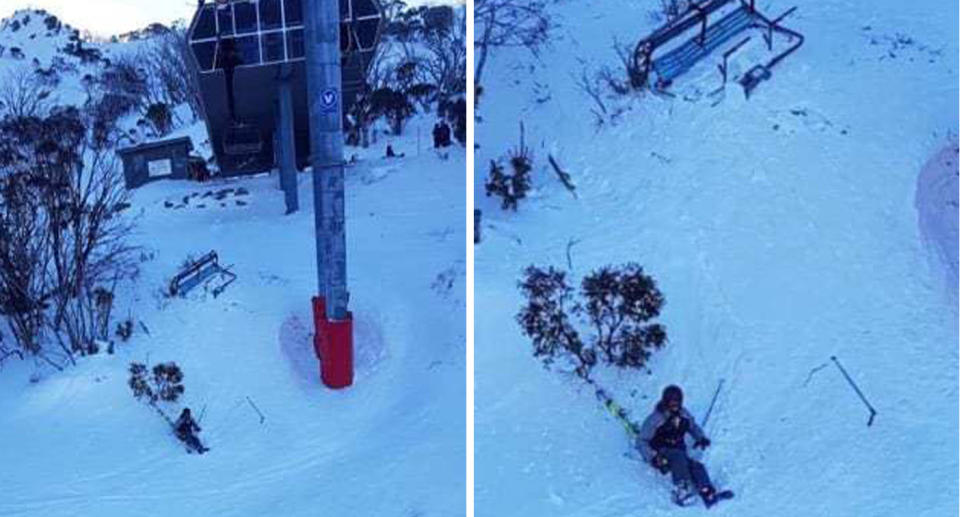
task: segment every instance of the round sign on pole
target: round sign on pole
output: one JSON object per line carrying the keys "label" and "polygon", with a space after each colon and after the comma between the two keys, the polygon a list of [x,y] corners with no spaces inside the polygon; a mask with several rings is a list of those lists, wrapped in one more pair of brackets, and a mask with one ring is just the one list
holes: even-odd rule
{"label": "round sign on pole", "polygon": [[321,94],[321,107],[323,111],[328,112],[337,111],[339,104],[339,91],[335,88],[326,88]]}

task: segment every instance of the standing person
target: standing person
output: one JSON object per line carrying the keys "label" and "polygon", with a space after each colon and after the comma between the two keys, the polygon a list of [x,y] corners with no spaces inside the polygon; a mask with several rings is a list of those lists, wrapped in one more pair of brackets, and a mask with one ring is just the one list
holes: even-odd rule
{"label": "standing person", "polygon": [[451,145],[451,129],[448,123],[442,120],[439,122],[440,126],[440,147],[446,147]]}
{"label": "standing person", "polygon": [[442,147],[442,138],[443,131],[441,125],[441,121],[438,119],[434,126],[432,131],[433,141],[433,145],[435,149]]}
{"label": "standing person", "polygon": [[690,458],[687,454],[685,436],[688,432],[695,439],[694,448],[706,449],[711,443],[690,413],[683,406],[683,393],[680,387],[673,384],[664,389],[660,400],[653,411],[644,421],[637,438],[636,446],[645,460],[663,473],[671,472],[672,480],[676,488],[675,502],[682,504],[697,491],[708,509],[720,500],[732,497],[733,493],[729,491],[717,492],[713,485],[703,464]]}

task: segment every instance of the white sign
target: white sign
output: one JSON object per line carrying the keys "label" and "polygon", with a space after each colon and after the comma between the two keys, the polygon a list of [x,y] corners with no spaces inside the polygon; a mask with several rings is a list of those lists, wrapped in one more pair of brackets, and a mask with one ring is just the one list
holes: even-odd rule
{"label": "white sign", "polygon": [[153,177],[167,176],[172,174],[172,165],[170,159],[165,159],[161,160],[155,160],[147,162],[148,176]]}
{"label": "white sign", "polygon": [[321,93],[321,108],[325,111],[334,111],[338,108],[339,94],[337,89],[332,88],[328,88]]}

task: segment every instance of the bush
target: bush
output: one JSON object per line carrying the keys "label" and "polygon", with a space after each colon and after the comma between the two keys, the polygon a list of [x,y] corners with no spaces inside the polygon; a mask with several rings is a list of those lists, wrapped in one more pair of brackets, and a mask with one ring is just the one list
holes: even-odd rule
{"label": "bush", "polygon": [[410,101],[408,97],[401,91],[387,87],[383,87],[372,92],[370,101],[373,111],[384,115],[390,124],[392,130],[395,135],[402,134],[403,127],[406,121],[412,116],[415,111],[414,105]]}
{"label": "bush", "polygon": [[[592,369],[598,362],[622,369],[644,369],[651,354],[668,343],[666,332],[662,324],[650,322],[659,315],[665,301],[654,280],[637,264],[629,263],[618,267],[606,266],[584,277],[581,283],[579,300],[574,298],[574,291],[566,282],[566,274],[551,267],[544,269],[533,266],[526,268],[519,287],[527,301],[516,317],[525,334],[532,339],[534,357],[540,358],[546,367],[561,359],[573,363],[576,374],[585,380],[589,380]],[[585,342],[577,327],[577,321],[593,332]]]}
{"label": "bush", "polygon": [[59,31],[62,25],[56,16],[49,15],[44,19],[44,23],[48,31]]}
{"label": "bush", "polygon": [[521,145],[510,152],[507,161],[510,166],[510,173],[505,172],[503,165],[496,161],[491,161],[491,169],[485,187],[487,196],[496,195],[501,198],[501,207],[505,210],[512,210],[516,211],[519,200],[524,199],[531,186],[532,156],[529,148],[525,147],[521,141]]}
{"label": "bush", "polygon": [[136,399],[155,405],[157,401],[176,402],[186,389],[182,386],[183,377],[182,371],[175,362],[160,363],[154,366],[148,375],[148,368],[144,363],[132,362],[129,367],[130,377],[128,381],[128,385]]}
{"label": "bush", "polygon": [[128,259],[132,249],[124,243],[131,227],[118,211],[128,196],[113,157],[90,148],[84,119],[75,107],[55,107],[43,118],[37,116],[7,117],[0,121],[0,309],[5,313],[19,349],[61,367],[46,356],[46,346],[54,339],[71,363],[75,356],[96,353],[100,346],[97,342],[107,339],[112,292],[104,288],[134,274],[136,266]]}
{"label": "bush", "polygon": [[444,116],[452,128],[452,132],[454,136],[462,145],[466,145],[466,135],[467,121],[466,100],[464,96],[457,96],[455,100],[449,101],[441,102],[439,106],[439,113]]}
{"label": "bush", "polygon": [[128,319],[118,323],[115,331],[115,335],[123,341],[125,342],[129,340],[132,335],[133,331],[134,324],[132,319],[128,318]]}
{"label": "bush", "polygon": [[155,130],[158,136],[163,136],[167,134],[171,131],[173,122],[172,117],[172,112],[168,104],[162,102],[158,102],[150,105],[147,109],[145,115],[146,120],[150,122]]}

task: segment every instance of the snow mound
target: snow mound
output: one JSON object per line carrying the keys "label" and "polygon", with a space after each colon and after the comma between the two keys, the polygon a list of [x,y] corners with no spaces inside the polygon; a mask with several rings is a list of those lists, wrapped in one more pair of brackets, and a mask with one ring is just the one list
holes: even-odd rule
{"label": "snow mound", "polygon": [[958,239],[958,178],[958,147],[954,144],[943,148],[926,162],[918,175],[915,203],[918,213],[918,222],[923,239],[933,252],[943,267],[947,269],[947,283],[956,292],[958,284],[958,250],[960,243]]}

